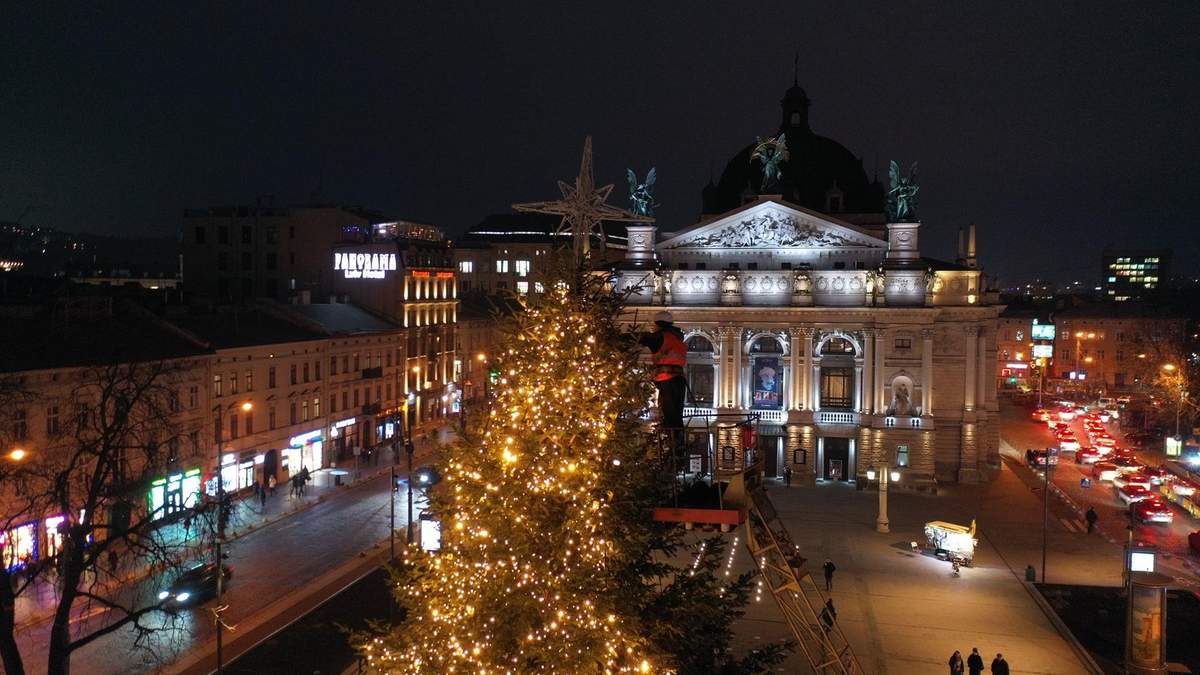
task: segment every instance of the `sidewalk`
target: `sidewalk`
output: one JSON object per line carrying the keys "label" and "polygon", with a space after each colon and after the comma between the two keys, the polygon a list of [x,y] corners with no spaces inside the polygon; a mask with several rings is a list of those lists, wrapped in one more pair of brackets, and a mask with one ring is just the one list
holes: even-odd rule
{"label": "sidewalk", "polygon": [[[274,497],[268,496],[265,507],[252,491],[235,497],[226,531],[226,543],[238,540],[268,525],[322,503],[327,499],[354,487],[366,484],[390,471],[391,454],[388,449],[377,452],[380,463],[360,466],[356,472],[352,462],[335,468],[348,472],[342,477],[342,485],[336,485],[332,467],[315,471],[302,496],[290,495],[290,481],[279,481]],[[57,608],[58,594],[52,579],[44,574],[17,598],[15,612],[16,632],[21,632],[51,617]],[[198,556],[210,546],[210,541],[203,538],[205,520],[196,516],[188,529],[181,519],[156,529],[153,534],[171,550],[175,560],[182,561]],[[129,565],[127,561],[120,561],[115,576],[102,563],[97,593],[109,594],[120,588],[142,580],[162,570],[146,564]],[[414,456],[414,467],[430,460],[435,446],[431,442],[418,447]],[[397,467],[398,475],[405,470],[407,461],[401,450]],[[450,436],[438,434],[439,443],[448,442]]]}
{"label": "sidewalk", "polygon": [[[1022,574],[1025,565],[1040,559],[1040,529],[1035,529],[1037,548],[1028,537],[1033,522],[1040,522],[1040,504],[1005,466],[992,484],[973,486],[952,486],[936,497],[899,492],[889,493],[891,534],[875,533],[878,493],[856,490],[850,484],[819,484],[814,488],[768,485],[768,493],[815,575],[827,556],[837,565],[832,594],[838,618],[866,673],[919,674],[942,671],[954,649],[966,655],[977,646],[988,664],[997,652],[1004,653],[1013,673],[1079,674],[1092,672],[1028,590]],[[968,524],[976,516],[981,537],[974,564],[954,578],[949,563],[910,552],[910,541],[924,542],[923,524],[934,519]],[[764,590],[761,599],[752,600],[745,616],[735,625],[736,647],[743,650],[789,636],[773,598]],[[753,567],[740,536],[732,570],[736,573]],[[775,672],[808,672],[804,655],[796,653]]]}

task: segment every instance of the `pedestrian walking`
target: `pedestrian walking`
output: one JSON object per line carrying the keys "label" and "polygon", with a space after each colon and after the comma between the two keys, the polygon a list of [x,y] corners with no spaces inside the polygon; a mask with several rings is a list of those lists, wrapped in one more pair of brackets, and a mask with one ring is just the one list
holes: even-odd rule
{"label": "pedestrian walking", "polygon": [[836,569],[835,565],[832,563],[831,559],[827,558],[822,567],[824,574],[826,588],[827,592],[832,590],[832,582],[834,573]]}
{"label": "pedestrian walking", "polygon": [[276,490],[277,484],[277,480],[275,476],[271,475],[268,479],[268,484],[269,496],[274,497]]}
{"label": "pedestrian walking", "polygon": [[821,614],[821,620],[824,625],[826,632],[831,631],[838,615],[831,598],[830,597],[826,602]]}
{"label": "pedestrian walking", "polygon": [[309,471],[306,467],[302,467],[300,478],[300,494],[303,496],[306,490],[306,484],[310,479],[310,475]]}
{"label": "pedestrian walking", "polygon": [[1098,520],[1098,516],[1093,507],[1089,507],[1085,515],[1085,519],[1087,523],[1087,531],[1090,535],[1093,532],[1095,525]]}
{"label": "pedestrian walking", "polygon": [[267,500],[267,489],[260,489],[259,494],[260,506],[265,509],[266,504]]}
{"label": "pedestrian walking", "polygon": [[963,675],[964,671],[964,661],[959,651],[955,650],[949,660],[949,669],[950,675]]}
{"label": "pedestrian walking", "polygon": [[990,672],[994,675],[1009,675],[1009,667],[1002,654],[998,653],[990,666]]}
{"label": "pedestrian walking", "polygon": [[984,663],[977,647],[975,647],[967,660],[968,675],[982,675],[984,667]]}
{"label": "pedestrian walking", "polygon": [[790,486],[791,482],[792,472],[790,467],[785,466],[783,472],[785,486]]}
{"label": "pedestrian walking", "polygon": [[298,495],[299,491],[299,476],[297,475],[290,478],[290,488],[289,497],[294,497]]}

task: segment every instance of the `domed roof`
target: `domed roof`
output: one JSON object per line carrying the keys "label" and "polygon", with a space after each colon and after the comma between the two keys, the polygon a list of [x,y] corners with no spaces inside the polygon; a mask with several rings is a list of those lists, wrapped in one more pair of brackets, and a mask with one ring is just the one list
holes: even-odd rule
{"label": "domed roof", "polygon": [[756,144],[749,144],[738,152],[727,164],[715,188],[707,186],[703,191],[704,213],[720,213],[739,207],[748,196],[756,194],[780,194],[788,201],[816,211],[835,213],[881,213],[884,207],[883,186],[868,179],[860,159],[837,141],[813,133],[808,124],[808,110],[810,102],[805,91],[797,83],[786,91],[781,103],[782,120],[778,133],[784,134],[789,158],[780,164],[781,176],[778,182],[763,189],[762,163],[750,160]]}

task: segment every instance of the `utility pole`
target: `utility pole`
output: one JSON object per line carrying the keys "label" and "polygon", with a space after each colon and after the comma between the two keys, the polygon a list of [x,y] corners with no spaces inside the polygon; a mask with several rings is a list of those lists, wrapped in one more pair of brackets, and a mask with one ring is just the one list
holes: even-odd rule
{"label": "utility pole", "polygon": [[1052,467],[1050,449],[1046,449],[1046,463],[1043,475],[1044,479],[1043,502],[1043,524],[1041,576],[1042,584],[1046,583],[1047,536],[1048,526],[1048,501],[1051,467]]}
{"label": "utility pole", "polygon": [[407,459],[407,519],[406,524],[407,534],[406,541],[409,545],[413,543],[413,486],[412,480],[414,447],[412,441],[410,432],[410,437],[406,439],[405,444]]}

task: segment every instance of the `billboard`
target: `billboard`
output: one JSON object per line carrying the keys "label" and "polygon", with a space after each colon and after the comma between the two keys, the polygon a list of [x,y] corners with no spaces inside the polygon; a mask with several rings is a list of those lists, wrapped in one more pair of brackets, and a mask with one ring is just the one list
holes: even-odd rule
{"label": "billboard", "polygon": [[1053,358],[1053,345],[1033,345],[1032,352],[1034,358]]}
{"label": "billboard", "polygon": [[1035,320],[1031,328],[1031,338],[1035,340],[1054,340],[1056,335],[1055,324],[1040,324]]}
{"label": "billboard", "polygon": [[334,271],[341,271],[345,279],[385,279],[388,272],[397,270],[397,254],[366,251],[346,251],[334,253]]}
{"label": "billboard", "polygon": [[782,406],[782,370],[779,366],[779,357],[755,357],[753,361],[752,370],[753,386],[752,409],[779,410]]}

